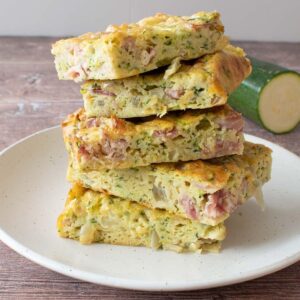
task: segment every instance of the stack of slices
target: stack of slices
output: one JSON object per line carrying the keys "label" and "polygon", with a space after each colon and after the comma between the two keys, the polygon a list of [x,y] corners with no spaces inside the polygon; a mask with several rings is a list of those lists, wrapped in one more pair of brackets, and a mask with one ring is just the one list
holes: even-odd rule
{"label": "stack of slices", "polygon": [[58,229],[60,236],[76,239],[85,244],[97,242],[168,249],[178,251],[216,251],[227,234],[223,221],[241,204],[251,197],[260,194],[260,186],[269,180],[271,161],[270,150],[263,146],[244,142],[242,116],[226,105],[228,96],[251,71],[251,66],[242,49],[230,45],[224,34],[224,29],[218,13],[199,12],[189,17],[181,17],[159,14],[142,20],[135,24],[108,27],[105,32],[87,34],[74,38],[59,41],[53,45],[52,52],[55,56],[55,63],[59,78],[84,82],[81,88],[85,106],[71,115],[62,123],[64,139],[69,156],[68,180],[73,184],[63,212],[58,219]]}

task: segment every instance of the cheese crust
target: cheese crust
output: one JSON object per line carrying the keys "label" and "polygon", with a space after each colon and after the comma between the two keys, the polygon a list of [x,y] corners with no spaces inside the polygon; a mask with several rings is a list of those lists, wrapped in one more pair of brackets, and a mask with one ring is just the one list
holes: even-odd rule
{"label": "cheese crust", "polygon": [[139,204],[103,193],[96,192],[91,190],[85,189],[78,185],[74,185],[70,192],[62,214],[58,217],[57,226],[59,236],[78,240],[83,244],[88,244],[97,242],[121,245],[138,246],[144,246],[156,249],[172,250],[178,252],[185,252],[218,251],[220,247],[220,242],[225,238],[226,232],[225,226],[221,224],[214,226],[205,225],[195,221],[179,217],[162,210],[156,209],[153,210]]}
{"label": "cheese crust", "polygon": [[65,143],[71,159],[81,169],[97,170],[102,169],[121,169],[149,165],[153,163],[185,161],[210,158],[234,154],[242,154],[243,148],[243,120],[240,114],[235,112],[228,106],[223,106],[206,111],[200,110],[191,110],[183,112],[170,113],[161,118],[148,118],[125,120],[112,117],[87,118],[82,109],[69,116],[62,126]]}
{"label": "cheese crust", "polygon": [[216,225],[222,222],[240,205],[255,194],[270,178],[271,162],[271,150],[262,145],[245,142],[243,155],[237,155],[204,161],[200,160],[182,163],[167,163],[128,169],[119,169],[96,171],[83,171],[79,169],[70,161],[67,177],[69,181],[83,185],[96,191],[104,191],[121,198],[127,198],[153,209],[160,208],[183,217],[193,219],[208,225]]}
{"label": "cheese crust", "polygon": [[55,57],[55,64],[59,79],[66,79],[78,81],[91,79],[100,80],[125,78],[152,70],[162,66],[170,64],[174,58],[179,57],[185,60],[194,59],[206,54],[215,52],[223,48],[228,42],[227,38],[223,36],[224,28],[221,22],[219,13],[215,12],[199,12],[191,16],[187,17],[172,16],[160,13],[154,16],[146,18],[134,24],[125,24],[118,26],[109,26],[105,32],[91,33],[87,33],[78,37],[61,40],[55,43],[52,47],[52,53]]}
{"label": "cheese crust", "polygon": [[88,81],[82,85],[81,90],[83,97],[86,114],[90,117],[102,116],[109,117],[113,115],[120,118],[125,118],[140,117],[152,115],[162,116],[169,111],[191,109],[201,109],[208,108],[225,104],[229,94],[251,73],[251,66],[242,49],[230,45],[223,50],[214,54],[206,55],[196,60],[190,61],[183,61],[175,60],[167,69],[163,68],[155,71],[123,79],[115,80],[107,80],[103,81],[95,80]]}

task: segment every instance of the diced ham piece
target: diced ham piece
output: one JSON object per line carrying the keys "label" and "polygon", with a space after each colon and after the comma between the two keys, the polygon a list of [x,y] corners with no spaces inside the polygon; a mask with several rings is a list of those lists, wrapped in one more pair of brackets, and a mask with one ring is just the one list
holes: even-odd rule
{"label": "diced ham piece", "polygon": [[71,78],[76,82],[81,80],[87,78],[87,74],[85,69],[80,65],[75,65],[67,70],[66,75],[67,78]]}
{"label": "diced ham piece", "polygon": [[88,128],[97,127],[101,124],[100,123],[99,119],[95,118],[89,118],[86,122],[86,127]]}
{"label": "diced ham piece", "polygon": [[125,122],[122,119],[114,117],[106,118],[102,119],[101,117],[99,118],[88,118],[85,123],[85,126],[86,128],[97,127],[101,128],[103,125],[103,127],[107,127],[111,129],[116,129],[120,130],[124,128],[125,124],[124,126]]}
{"label": "diced ham piece", "polygon": [[135,39],[133,37],[129,36],[127,37],[123,40],[122,46],[126,51],[131,52],[133,51],[136,46]]}
{"label": "diced ham piece", "polygon": [[221,216],[226,212],[224,206],[223,208],[223,203],[226,193],[223,191],[225,190],[220,190],[216,192],[207,196],[208,201],[207,202],[205,205],[204,210],[205,215],[212,218],[216,218]]}
{"label": "diced ham piece", "polygon": [[81,145],[78,150],[79,155],[85,160],[88,160],[90,158],[90,154],[88,150],[87,150],[85,146]]}
{"label": "diced ham piece", "polygon": [[96,94],[107,96],[114,97],[116,96],[116,94],[112,92],[105,90],[102,89],[98,87],[94,87],[92,90],[93,93]]}
{"label": "diced ham piece", "polygon": [[217,156],[226,155],[229,153],[235,153],[239,151],[240,147],[240,143],[237,141],[229,141],[217,140],[216,144],[215,153]]}
{"label": "diced ham piece", "polygon": [[237,207],[239,203],[239,199],[235,196],[230,193],[228,193],[228,196],[223,200],[225,200],[223,204],[224,210],[228,213],[232,213]]}
{"label": "diced ham piece", "polygon": [[180,203],[182,204],[182,205],[186,213],[189,217],[193,219],[197,219],[198,217],[197,211],[195,207],[195,205],[192,199],[185,194],[181,197]]}
{"label": "diced ham piece", "polygon": [[211,156],[211,152],[212,152],[208,145],[206,144],[205,143],[202,147],[201,151],[203,152],[201,153],[207,157],[210,157]]}
{"label": "diced ham piece", "polygon": [[234,198],[232,194],[227,191],[223,189],[220,190],[214,193],[207,196],[207,202],[205,205],[204,210],[204,214],[212,218],[217,218],[223,215],[223,214],[232,212],[236,207],[237,205],[237,199]]}
{"label": "diced ham piece", "polygon": [[241,114],[234,111],[231,112],[231,113],[219,121],[218,123],[221,128],[236,130],[238,132],[242,131],[243,129],[244,122],[243,121]]}
{"label": "diced ham piece", "polygon": [[170,138],[172,139],[178,136],[178,130],[174,127],[173,129],[169,130],[154,130],[153,135],[154,137],[166,139],[164,138]]}
{"label": "diced ham piece", "polygon": [[185,89],[180,89],[174,90],[176,89],[165,89],[165,94],[171,98],[174,99],[178,99],[185,93],[184,90]]}
{"label": "diced ham piece", "polygon": [[107,158],[112,159],[116,161],[122,160],[125,158],[126,154],[126,150],[128,146],[128,142],[124,139],[110,140],[110,139],[106,137],[101,145],[102,152]]}

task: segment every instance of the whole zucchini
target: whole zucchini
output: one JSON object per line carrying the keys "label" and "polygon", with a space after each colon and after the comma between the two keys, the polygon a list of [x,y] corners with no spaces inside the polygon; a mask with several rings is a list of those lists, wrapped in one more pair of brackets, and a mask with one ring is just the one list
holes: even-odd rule
{"label": "whole zucchini", "polygon": [[245,79],[242,83],[229,97],[229,103],[232,107],[240,112],[246,117],[252,120],[263,127],[274,133],[283,133],[288,132],[296,127],[300,120],[300,74],[294,71],[266,62],[255,59],[250,57],[252,65],[252,72],[249,77]]}

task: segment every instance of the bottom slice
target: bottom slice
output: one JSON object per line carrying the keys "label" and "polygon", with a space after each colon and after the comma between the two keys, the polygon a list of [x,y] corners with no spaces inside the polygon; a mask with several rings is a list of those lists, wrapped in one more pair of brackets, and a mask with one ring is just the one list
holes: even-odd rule
{"label": "bottom slice", "polygon": [[89,244],[95,242],[100,242],[119,245],[140,246],[144,246],[156,249],[161,248],[178,252],[188,251],[197,252],[205,251],[214,252],[220,250],[220,242],[225,238],[226,232],[225,226],[221,223],[215,226],[202,224],[195,220],[191,220],[176,216],[160,209],[150,209],[136,203],[103,193],[96,192],[82,187],[76,184],[72,188],[69,193],[64,210],[58,219],[57,223],[58,231],[60,236],[78,240],[83,244]]}

